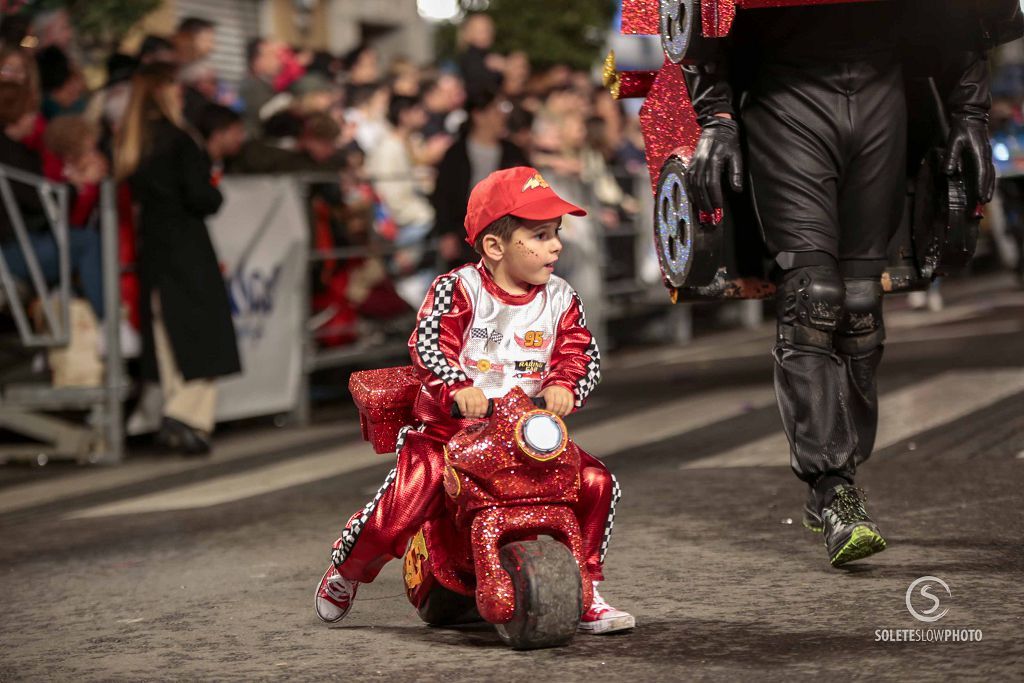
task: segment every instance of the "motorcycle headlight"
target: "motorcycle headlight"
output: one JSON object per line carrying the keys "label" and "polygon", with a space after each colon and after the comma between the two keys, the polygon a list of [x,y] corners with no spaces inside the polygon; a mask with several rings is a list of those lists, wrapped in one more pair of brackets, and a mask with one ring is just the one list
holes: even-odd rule
{"label": "motorcycle headlight", "polygon": [[535,459],[542,461],[550,460],[560,455],[567,445],[567,430],[562,420],[552,413],[538,410],[526,414],[520,418],[517,430],[518,441],[521,448],[526,454]]}

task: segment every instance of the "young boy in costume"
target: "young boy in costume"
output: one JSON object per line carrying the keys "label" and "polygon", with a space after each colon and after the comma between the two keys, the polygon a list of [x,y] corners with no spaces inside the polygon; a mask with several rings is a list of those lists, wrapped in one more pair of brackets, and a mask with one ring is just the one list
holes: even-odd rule
{"label": "young boy in costume", "polygon": [[[397,463],[372,501],[352,516],[333,548],[332,561],[316,590],[316,613],[324,622],[336,623],[348,614],[359,583],[372,581],[386,562],[403,554],[408,542],[426,521],[443,513],[444,498],[442,481],[444,444],[471,420],[483,418],[490,398],[500,398],[517,385],[528,395],[544,397],[548,409],[561,417],[581,407],[600,379],[600,358],[596,342],[587,327],[581,301],[572,288],[552,272],[562,247],[558,235],[563,215],[585,215],[585,211],[559,198],[534,168],[520,167],[494,172],[475,187],[470,195],[465,223],[468,241],[482,257],[480,263],[465,265],[435,279],[419,312],[417,325],[409,340],[410,356],[423,386],[413,407],[420,429],[403,429],[399,436]],[[615,479],[601,462],[581,450],[580,495],[575,510],[582,531],[584,556],[595,585],[593,605],[581,620],[582,632],[605,633],[634,627],[634,617],[607,604],[597,592],[620,490]],[[450,418],[451,404],[457,404],[467,420]]]}

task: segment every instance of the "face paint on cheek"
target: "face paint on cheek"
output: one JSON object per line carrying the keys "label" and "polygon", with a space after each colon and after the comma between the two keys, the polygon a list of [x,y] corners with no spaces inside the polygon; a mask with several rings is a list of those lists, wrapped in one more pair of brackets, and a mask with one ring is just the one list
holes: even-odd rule
{"label": "face paint on cheek", "polygon": [[520,240],[515,243],[521,253],[532,256],[536,256],[536,252],[532,249],[523,243],[524,242]]}

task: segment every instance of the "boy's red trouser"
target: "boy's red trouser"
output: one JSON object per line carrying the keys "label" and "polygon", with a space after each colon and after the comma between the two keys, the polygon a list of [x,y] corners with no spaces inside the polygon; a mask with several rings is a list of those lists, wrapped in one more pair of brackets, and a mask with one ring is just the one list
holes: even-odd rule
{"label": "boy's red trouser", "polygon": [[[396,466],[387,476],[374,498],[350,518],[340,538],[334,543],[333,560],[340,573],[349,579],[361,582],[372,582],[385,563],[404,554],[409,540],[416,534],[425,522],[442,514],[444,509],[444,492],[442,481],[444,467],[443,442],[414,430],[408,430],[401,438]],[[584,557],[593,580],[603,580],[603,563],[614,521],[615,505],[620,496],[620,489],[615,478],[600,461],[579,449],[581,458],[580,478],[581,488],[579,499],[574,508],[582,532]]]}

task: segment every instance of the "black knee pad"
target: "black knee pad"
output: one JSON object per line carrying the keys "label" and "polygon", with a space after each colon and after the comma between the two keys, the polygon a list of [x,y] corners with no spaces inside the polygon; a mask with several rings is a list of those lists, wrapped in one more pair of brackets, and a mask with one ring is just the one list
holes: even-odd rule
{"label": "black knee pad", "polygon": [[777,311],[779,326],[779,341],[786,341],[797,346],[807,346],[832,351],[832,335],[839,327],[842,317],[844,294],[844,285],[835,266],[827,265],[809,265],[787,270],[783,275],[777,293]]}
{"label": "black knee pad", "polygon": [[844,313],[835,340],[836,350],[849,355],[861,355],[872,352],[883,344],[885,336],[882,313],[882,303],[883,291],[879,279],[846,278],[845,286]]}

